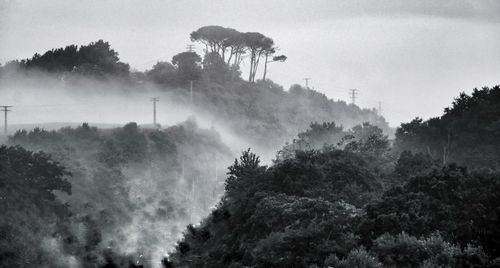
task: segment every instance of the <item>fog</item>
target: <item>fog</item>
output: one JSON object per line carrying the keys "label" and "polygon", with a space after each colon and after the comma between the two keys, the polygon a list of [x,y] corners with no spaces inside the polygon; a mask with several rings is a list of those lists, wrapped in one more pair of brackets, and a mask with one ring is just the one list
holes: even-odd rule
{"label": "fog", "polygon": [[[385,116],[393,127],[418,116],[428,118],[440,113],[457,90],[468,91],[472,88],[494,85],[500,72],[500,32],[499,21],[500,7],[497,1],[407,1],[403,4],[399,1],[315,1],[307,4],[302,1],[182,1],[150,1],[146,3],[137,1],[65,1],[59,0],[39,1],[2,0],[0,33],[0,62],[29,57],[34,53],[69,44],[86,44],[101,38],[109,41],[119,51],[121,59],[140,71],[148,69],[158,60],[167,60],[190,43],[188,33],[204,25],[225,25],[246,31],[258,31],[273,37],[289,61],[269,70],[270,77],[287,88],[294,83],[304,83],[303,78],[312,77],[311,85],[335,99],[348,100],[348,88],[358,88],[360,92],[358,103],[363,107],[372,108],[381,100]],[[31,42],[26,38],[34,38],[38,42]],[[203,47],[197,46],[197,51],[201,52]]]}
{"label": "fog", "polygon": [[[120,56],[112,64],[131,64],[124,77],[111,72],[100,76],[81,69],[49,71],[39,66],[32,68],[22,62],[15,68],[0,68],[0,105],[12,105],[8,114],[8,136],[1,135],[1,144],[20,146],[34,152],[42,151],[70,172],[65,178],[71,185],[71,193],[56,189],[57,201],[70,210],[63,229],[52,223],[44,233],[29,238],[39,240],[39,252],[57,267],[85,267],[85,262],[103,264],[109,261],[123,265],[129,260],[138,265],[157,267],[162,259],[174,250],[189,224],[197,225],[209,216],[223,200],[228,168],[241,153],[249,148],[260,157],[260,164],[271,166],[282,148],[293,150],[298,133],[308,129],[312,122],[334,122],[339,129],[335,142],[340,141],[350,128],[366,122],[381,133],[387,143],[394,138],[394,128],[417,117],[429,118],[440,114],[458,92],[497,83],[500,70],[500,6],[497,2],[445,1],[438,3],[409,1],[405,4],[395,1],[370,2],[317,1],[307,4],[302,1],[215,1],[211,3],[198,1],[84,1],[31,1],[3,0],[0,6],[0,62],[30,58],[35,54],[72,44],[86,45],[99,39],[107,40]],[[273,38],[280,52],[288,57],[285,62],[270,63],[267,79],[247,82],[249,60],[245,57],[237,73],[222,59],[222,68],[211,69],[203,57],[207,53],[198,42],[194,49],[204,59],[194,63],[201,73],[196,79],[182,77],[180,64],[173,64],[177,80],[171,83],[158,81],[148,72],[157,61],[171,62],[172,56],[186,50],[190,33],[203,25],[221,25],[245,31],[260,32]],[[326,143],[321,139],[313,146],[302,139],[301,149],[321,149]],[[348,101],[348,90],[354,88],[360,90],[355,104]],[[155,111],[158,125],[153,125],[153,96],[159,99]],[[302,86],[305,77],[311,79],[309,86]],[[193,91],[186,85],[195,80]],[[382,110],[375,109],[380,101]],[[92,68],[103,67],[93,63]]]}
{"label": "fog", "polygon": [[[299,131],[304,130],[313,119],[326,120],[330,115],[314,112],[315,99],[296,99],[297,103],[291,106],[296,111],[300,111],[298,124],[288,125],[281,121],[276,130],[265,130],[276,123],[267,124],[264,119],[252,119],[252,113],[243,118],[229,105],[229,115],[222,116],[211,110],[204,88],[195,87],[192,95],[184,88],[173,88],[166,90],[152,83],[140,81],[132,83],[113,78],[102,80],[90,77],[53,74],[38,71],[26,72],[5,72],[0,81],[0,99],[13,106],[9,116],[9,135],[15,135],[11,143],[21,145],[34,151],[42,150],[51,154],[72,172],[72,195],[59,195],[60,200],[68,203],[72,209],[83,215],[110,210],[110,218],[117,218],[114,223],[101,229],[99,248],[112,250],[113,254],[125,255],[139,264],[156,264],[174,249],[186,225],[198,223],[209,214],[222,196],[227,168],[240,153],[249,148],[260,156],[263,164],[271,164],[279,149],[294,138]],[[21,131],[39,128],[64,133],[64,127],[78,127],[86,122],[99,128],[104,138],[130,122],[136,122],[146,133],[156,128],[153,124],[153,104],[150,97],[158,97],[157,110],[157,121],[162,129],[171,135],[176,147],[175,161],[160,158],[146,161],[139,159],[119,166],[121,181],[107,181],[99,155],[94,152],[102,150],[103,145],[82,145],[85,141],[69,137],[43,141],[38,138],[23,140]],[[43,247],[61,266],[80,267],[79,259],[71,254],[65,255],[61,241],[48,237],[41,237]],[[81,223],[73,223],[71,230],[85,242],[87,234],[93,228]],[[106,196],[116,187],[124,187],[126,195],[114,197]],[[351,126],[362,121],[340,116],[341,124]],[[250,98],[249,108],[264,102],[258,94]],[[241,128],[263,130],[252,134]],[[175,135],[177,126],[181,126],[184,130]],[[291,94],[277,90],[277,94]],[[126,204],[130,204],[134,209],[128,209]],[[273,116],[289,116],[285,113]],[[266,100],[275,105],[272,100]]]}
{"label": "fog", "polygon": [[190,114],[189,107],[176,105],[168,93],[158,91],[152,86],[138,86],[139,90],[124,90],[125,85],[111,82],[99,82],[83,78],[75,84],[69,85],[61,78],[35,76],[26,78],[4,80],[0,97],[4,102],[9,103],[15,107],[9,117],[16,124],[38,124],[60,122],[70,122],[74,123],[87,122],[101,124],[122,125],[132,121],[141,124],[153,124],[153,107],[150,97],[160,97],[160,102],[157,106],[157,121],[163,125],[170,125],[178,123],[186,119]]}
{"label": "fog", "polygon": [[51,130],[67,126],[77,126],[85,122],[101,128],[111,128],[121,126],[130,122],[135,122],[146,127],[153,127],[153,108],[152,97],[158,97],[159,101],[156,106],[157,123],[163,127],[176,125],[190,118],[194,118],[199,126],[205,128],[215,127],[224,137],[225,141],[231,144],[236,151],[251,147],[251,144],[244,142],[233,134],[222,121],[218,120],[216,115],[209,114],[201,108],[196,107],[198,93],[193,91],[193,105],[188,91],[183,90],[179,92],[166,92],[151,84],[141,84],[131,85],[112,80],[106,81],[98,81],[91,78],[82,77],[68,84],[63,77],[54,76],[41,73],[35,73],[27,76],[22,74],[12,74],[0,80],[0,99],[13,106],[12,111],[8,114],[9,126],[8,133],[12,134],[19,129],[31,129],[38,127]]}

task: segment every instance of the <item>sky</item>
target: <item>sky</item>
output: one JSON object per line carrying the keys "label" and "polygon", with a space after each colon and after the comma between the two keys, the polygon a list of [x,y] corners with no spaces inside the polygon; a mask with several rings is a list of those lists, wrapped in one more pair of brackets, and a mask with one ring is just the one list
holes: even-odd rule
{"label": "sky", "polygon": [[[219,25],[243,31],[257,31],[273,38],[281,53],[288,56],[287,62],[270,64],[267,76],[287,89],[294,83],[304,84],[303,78],[312,78],[308,85],[334,99],[349,101],[348,89],[355,88],[360,91],[355,103],[365,108],[372,108],[382,104],[382,113],[393,127],[419,116],[423,118],[438,116],[460,92],[470,92],[473,88],[500,84],[500,0],[443,0],[439,1],[395,0],[366,1],[356,0],[253,0],[78,0],[0,0],[0,62],[31,57],[35,52],[42,53],[49,49],[73,44],[82,45],[101,39],[108,41],[119,54],[122,61],[141,71],[148,69],[158,61],[170,61],[173,55],[185,50],[190,41],[189,33],[204,25]],[[197,51],[202,52],[202,46],[197,44]]]}

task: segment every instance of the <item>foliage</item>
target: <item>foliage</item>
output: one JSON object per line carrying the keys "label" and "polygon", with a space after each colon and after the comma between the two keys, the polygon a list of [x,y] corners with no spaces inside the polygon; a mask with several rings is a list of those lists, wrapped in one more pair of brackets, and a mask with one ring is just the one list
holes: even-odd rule
{"label": "foliage", "polygon": [[201,73],[201,57],[197,53],[193,52],[182,52],[172,57],[172,64],[177,67],[178,78],[181,83],[184,83],[192,80],[196,80],[200,77]]}
{"label": "foliage", "polygon": [[476,243],[480,245],[493,257],[499,257],[500,220],[498,211],[500,183],[499,173],[479,172],[480,171],[469,172],[464,168],[449,166],[439,170],[434,170],[429,173],[412,177],[404,186],[391,189],[384,194],[381,201],[371,204],[367,208],[367,218],[362,228],[363,233],[372,238],[385,233],[395,234],[403,232],[416,236],[429,235],[438,230],[448,240],[464,246],[470,243]]}
{"label": "foliage", "polygon": [[384,234],[376,239],[373,246],[372,251],[378,255],[385,267],[483,267],[487,264],[488,257],[482,250],[482,248],[469,245],[463,249],[455,245],[445,241],[438,233],[431,234],[429,237],[425,237],[418,239],[403,232],[397,235]]}
{"label": "foliage", "polygon": [[0,220],[0,267],[27,267],[33,264],[40,265],[53,265],[64,256],[52,256],[46,253],[52,249],[43,243],[50,240],[59,241],[63,233],[65,223],[64,219],[68,217],[69,213],[67,206],[56,197],[57,192],[71,195],[71,186],[67,179],[70,174],[58,163],[54,161],[44,152],[34,153],[17,146],[13,147],[0,146],[0,209],[2,213]]}
{"label": "foliage", "polygon": [[[225,195],[216,209],[197,227],[190,226],[175,250],[164,262],[166,267],[328,267],[494,267],[499,257],[499,210],[500,174],[490,170],[472,170],[455,165],[443,165],[424,151],[391,151],[389,140],[378,127],[366,123],[346,130],[333,123],[312,123],[311,128],[299,134],[292,144],[287,144],[270,167],[260,165],[259,157],[247,150],[229,169]],[[295,86],[292,94],[306,95],[310,92]]]}
{"label": "foliage", "polygon": [[69,72],[98,77],[103,77],[108,75],[119,76],[129,76],[129,65],[119,61],[118,53],[110,47],[110,43],[99,40],[84,46],[69,45],[64,48],[53,49],[41,55],[37,53],[31,58],[18,62],[21,69],[36,69],[49,72]]}
{"label": "foliage", "polygon": [[400,154],[399,158],[396,163],[395,167],[395,171],[400,178],[404,180],[414,175],[421,174],[426,174],[434,168],[438,168],[440,166],[430,156],[422,153],[416,153],[414,154],[410,151],[405,151]]}
{"label": "foliage", "polygon": [[[57,183],[44,178],[58,178],[57,170],[44,162],[46,154],[41,152],[32,155],[38,162],[34,165],[23,160],[28,156],[10,153],[9,165],[16,168],[20,175],[44,184],[16,184],[17,188],[7,187],[12,197],[12,202],[2,203],[9,212],[15,213],[16,206],[23,204],[23,191],[32,191],[29,201],[44,207],[43,197],[58,202],[50,189],[69,191],[70,182],[72,196],[57,195],[66,204],[61,210],[66,212],[60,218],[52,217],[50,213],[39,214],[37,209],[32,209],[33,215],[14,218],[13,223],[27,223],[27,228],[38,225],[44,226],[39,233],[29,233],[33,237],[25,238],[17,234],[17,229],[2,229],[2,236],[19,238],[21,242],[36,245],[34,254],[48,261],[38,260],[32,262],[38,264],[48,263],[48,267],[69,267],[68,261],[60,265],[50,258],[59,256],[56,260],[66,259],[86,267],[97,267],[104,265],[118,267],[133,262],[147,267],[159,248],[152,246],[174,238],[179,231],[174,227],[181,223],[188,223],[195,212],[197,216],[216,198],[215,194],[222,190],[217,178],[202,176],[211,173],[214,167],[213,161],[206,161],[216,154],[222,163],[229,152],[214,130],[200,130],[193,121],[179,125],[162,130],[141,129],[136,123],[130,123],[120,128],[108,130],[100,130],[87,124],[74,128],[64,128],[55,132],[36,129],[32,131],[19,131],[9,139],[9,143],[18,144],[36,151],[42,150],[49,153],[72,173],[72,177]],[[170,227],[163,237],[157,234],[157,229]],[[2,244],[1,250],[6,249],[6,254],[17,248]],[[200,188],[194,200],[189,193],[192,188]],[[26,185],[42,188],[37,193]],[[9,173],[4,173],[8,179],[18,178]]]}
{"label": "foliage", "polygon": [[[265,80],[268,60],[276,51],[273,40],[259,32],[248,32],[242,33],[234,29],[215,25],[209,26],[204,26],[195,31],[190,34],[191,40],[200,42],[204,45],[208,55],[219,55],[222,63],[226,63],[230,66],[239,66],[242,60],[243,54],[247,54],[250,60],[249,75],[248,82],[255,82],[255,78],[260,60],[264,57],[265,65],[263,80]],[[282,55],[273,57],[273,61],[285,61],[287,56]]]}
{"label": "foliage", "polygon": [[[167,261],[168,265],[187,265],[196,267],[205,265],[215,267],[237,265],[260,267],[306,267],[310,265],[323,265],[328,256],[333,255],[345,256],[358,245],[359,237],[355,232],[363,216],[362,210],[358,208],[375,197],[380,186],[377,180],[368,169],[364,160],[356,154],[327,147],[320,151],[298,151],[295,157],[276,162],[272,167],[260,166],[259,158],[248,150],[230,166],[226,183],[226,194],[216,210],[198,227],[189,227],[183,240],[179,242],[176,253]],[[197,234],[205,232],[211,234],[200,238]]]}
{"label": "foliage", "polygon": [[174,86],[178,84],[177,70],[175,66],[168,62],[157,62],[152,68],[152,69],[146,72],[146,77],[151,81],[159,85],[164,86]]}
{"label": "foliage", "polygon": [[471,95],[461,93],[459,97],[454,100],[451,107],[445,109],[444,114],[440,117],[432,118],[426,121],[417,118],[410,122],[401,125],[396,131],[395,150],[399,152],[406,150],[428,154],[445,164],[454,162],[472,167],[488,167],[495,168],[500,167],[500,144],[497,138],[500,134],[500,124],[498,120],[500,116],[500,86],[490,88],[474,89]]}

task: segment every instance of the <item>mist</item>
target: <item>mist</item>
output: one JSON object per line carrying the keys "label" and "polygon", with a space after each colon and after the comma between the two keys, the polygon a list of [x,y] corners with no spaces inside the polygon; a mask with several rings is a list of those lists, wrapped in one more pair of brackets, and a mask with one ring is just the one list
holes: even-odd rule
{"label": "mist", "polygon": [[[426,200],[438,200],[429,189],[460,192],[455,184],[443,187],[451,176],[485,195],[476,206],[483,208],[496,203],[495,194],[490,194],[498,165],[498,85],[500,68],[498,4],[494,2],[444,1],[439,3],[383,1],[381,5],[366,1],[319,1],[307,4],[300,1],[217,1],[210,5],[199,1],[173,2],[100,1],[0,1],[0,105],[8,106],[2,125],[7,131],[0,135],[0,207],[6,214],[0,221],[0,266],[13,267],[183,267],[330,267],[349,267],[360,259],[377,267],[393,267],[389,256],[400,241],[410,241],[429,258],[418,262],[431,265],[444,255],[451,267],[462,260],[493,263],[500,253],[494,249],[496,244],[474,232],[491,226],[488,218],[480,227],[467,227],[473,220],[464,220],[456,229],[448,222],[442,224]],[[470,219],[461,203],[442,199],[432,204],[453,207],[456,219]],[[421,230],[406,222],[409,212],[393,205],[400,201],[417,214]],[[453,232],[466,225],[463,237]]]}
{"label": "mist", "polygon": [[[227,168],[239,153],[249,148],[260,155],[263,163],[271,164],[277,153],[284,144],[293,140],[297,133],[307,128],[312,119],[305,119],[311,116],[328,118],[328,112],[324,115],[313,112],[315,99],[308,99],[309,94],[329,103],[324,95],[298,87],[298,94],[304,90],[307,95],[291,95],[276,85],[270,84],[278,96],[290,95],[292,108],[303,115],[291,119],[297,123],[290,125],[255,118],[254,109],[265,103],[263,96],[269,96],[265,89],[258,95],[245,97],[248,102],[243,104],[245,114],[238,115],[237,107],[215,107],[210,100],[211,92],[197,84],[192,93],[184,87],[166,88],[149,81],[137,80],[130,81],[117,78],[97,79],[70,73],[52,74],[37,70],[26,72],[17,69],[3,73],[0,83],[0,99],[13,106],[9,116],[8,134],[12,136],[6,143],[20,145],[30,150],[47,152],[57,161],[61,162],[71,173],[72,195],[57,195],[61,201],[66,203],[79,214],[95,216],[77,216],[68,228],[84,243],[95,243],[87,254],[97,255],[97,262],[102,263],[111,258],[116,262],[118,256],[124,256],[138,265],[158,265],[160,260],[175,250],[176,242],[181,239],[185,225],[198,223],[215,208],[224,191],[224,179]],[[101,142],[97,140],[114,140],[120,143],[121,132],[140,131],[130,142],[136,142],[143,135],[151,135],[155,129],[167,133],[174,144],[176,150],[164,157],[153,154],[159,145],[147,141],[148,152],[151,156],[109,166],[103,156],[109,141]],[[64,251],[62,241],[49,237],[40,237],[60,266],[81,267],[82,259]],[[94,141],[78,138],[82,132],[96,131]],[[153,123],[153,108],[152,97],[159,97],[156,107],[157,127]],[[121,178],[104,183],[99,181],[110,172]],[[353,126],[357,120],[339,117],[345,126]],[[89,232],[97,232],[96,242],[89,242]],[[229,113],[220,115],[220,108],[229,109]],[[135,122],[141,130],[137,130],[128,122]],[[117,197],[107,196],[111,190]],[[68,255],[63,259],[56,256]],[[248,132],[250,126],[255,132]]]}
{"label": "mist", "polygon": [[[402,4],[397,1],[383,1],[382,5],[367,1],[318,1],[306,4],[300,1],[274,1],[263,5],[263,1],[218,1],[214,4],[188,0],[181,4],[174,1],[153,1],[146,4],[135,1],[108,1],[97,4],[89,1],[3,1],[1,36],[4,41],[0,46],[0,62],[29,57],[34,53],[73,43],[85,44],[98,39],[109,40],[120,53],[120,57],[135,69],[142,71],[148,69],[158,60],[167,60],[190,43],[187,33],[204,25],[226,25],[247,31],[259,31],[274,38],[290,59],[279,68],[270,68],[272,79],[287,88],[294,84],[304,84],[303,78],[312,77],[311,85],[333,99],[349,101],[348,88],[360,88],[359,105],[369,108],[376,107],[381,101],[387,119],[393,127],[419,116],[428,118],[440,113],[457,89],[466,91],[478,86],[493,86],[500,71],[498,48],[500,37],[498,15],[500,8],[497,1],[439,1],[412,1]],[[26,37],[36,37],[37,42],[25,42]],[[196,46],[195,50],[201,54],[204,46]]]}

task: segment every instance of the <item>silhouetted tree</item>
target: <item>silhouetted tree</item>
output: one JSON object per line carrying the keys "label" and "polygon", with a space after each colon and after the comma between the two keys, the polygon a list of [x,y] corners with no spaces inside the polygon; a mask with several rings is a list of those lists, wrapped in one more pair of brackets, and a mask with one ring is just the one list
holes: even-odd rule
{"label": "silhouetted tree", "polygon": [[264,67],[263,76],[262,80],[266,80],[267,71],[267,67],[268,63],[277,62],[282,62],[286,61],[287,57],[284,55],[274,56],[275,52],[276,54],[277,48],[275,47],[271,47],[264,52],[265,56],[265,63]]}
{"label": "silhouetted tree", "polygon": [[270,38],[260,33],[256,32],[248,32],[243,34],[243,37],[245,45],[249,54],[250,59],[249,82],[255,82],[255,77],[260,60],[264,56],[266,51],[270,50],[274,46],[274,41]]}
{"label": "silhouetted tree", "polygon": [[50,72],[73,72],[86,75],[91,75],[101,77],[109,75],[120,76],[129,76],[129,65],[119,61],[118,53],[110,47],[109,43],[102,40],[98,40],[87,45],[79,48],[75,45],[71,45],[64,48],[53,49],[41,55],[37,53],[30,59],[24,60],[20,62],[21,66],[26,69],[37,69]]}
{"label": "silhouetted tree", "polygon": [[188,81],[192,80],[196,80],[200,77],[201,73],[201,57],[195,52],[183,52],[176,55],[172,57],[172,64],[177,67],[178,77],[180,82],[184,84]]}
{"label": "silhouetted tree", "polygon": [[146,72],[146,75],[148,79],[160,85],[167,86],[175,86],[178,82],[177,74],[177,70],[175,66],[168,62],[157,62],[152,68],[152,69]]}

